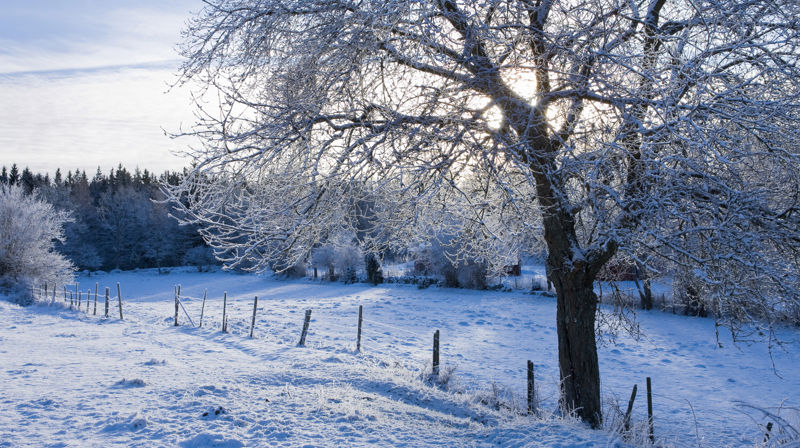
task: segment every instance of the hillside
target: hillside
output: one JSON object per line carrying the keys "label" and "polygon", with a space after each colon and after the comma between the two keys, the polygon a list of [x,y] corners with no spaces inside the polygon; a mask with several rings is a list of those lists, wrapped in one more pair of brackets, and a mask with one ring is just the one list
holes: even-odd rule
{"label": "hillside", "polygon": [[[550,416],[556,407],[557,371],[554,300],[548,296],[390,285],[379,287],[282,280],[248,275],[186,272],[159,275],[154,271],[126,272],[78,278],[82,292],[100,285],[98,315],[63,305],[22,308],[0,300],[0,377],[4,412],[0,414],[0,446],[605,446],[623,444],[618,437]],[[602,387],[609,423],[615,418],[610,402],[615,398],[623,409],[634,382],[639,386],[633,421],[641,424],[645,420],[644,377],[653,377],[656,438],[661,445],[739,446],[760,443],[765,420],[758,412],[736,405],[737,401],[767,409],[798,404],[800,358],[796,344],[774,351],[775,372],[765,345],[731,345],[722,332],[720,348],[715,342],[713,320],[678,316],[654,311],[637,315],[644,336],[637,342],[624,335],[600,348]],[[524,416],[525,362],[534,361],[543,418]],[[446,385],[437,385],[428,380],[432,333],[441,330],[443,373],[454,368]],[[108,319],[103,318],[102,287],[121,284],[125,320],[120,322],[114,301]],[[174,284],[182,284],[183,306],[195,325],[199,324],[203,291],[208,293],[202,328],[195,328],[181,309],[178,327],[174,327]],[[305,309],[313,309],[306,347],[297,347]],[[364,305],[362,354],[355,351],[358,305]],[[228,291],[229,334],[220,333],[223,291]],[[249,338],[254,295],[259,298],[254,339]],[[788,329],[782,336],[797,339],[797,333]]]}

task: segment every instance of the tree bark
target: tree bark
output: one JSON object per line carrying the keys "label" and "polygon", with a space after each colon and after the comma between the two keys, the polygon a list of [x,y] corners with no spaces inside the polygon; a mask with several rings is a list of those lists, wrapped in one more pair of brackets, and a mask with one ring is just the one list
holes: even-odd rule
{"label": "tree bark", "polygon": [[602,424],[602,413],[600,397],[600,374],[596,347],[595,318],[597,307],[597,298],[593,290],[593,279],[580,270],[566,271],[562,268],[553,270],[552,278],[557,294],[557,326],[560,374],[562,393],[562,406],[568,412],[574,411],[583,420],[587,422],[595,429]]}
{"label": "tree bark", "polygon": [[536,181],[537,200],[543,211],[544,238],[548,249],[547,270],[548,280],[552,282],[557,294],[557,324],[560,376],[562,390],[561,403],[565,412],[573,412],[595,429],[602,425],[602,412],[600,396],[600,378],[596,344],[595,323],[598,300],[593,289],[593,283],[600,269],[616,251],[616,244],[612,242],[588,251],[581,249],[570,204],[558,192],[566,191],[559,176],[554,155],[557,151],[554,141],[547,137],[547,121],[543,111],[518,102],[509,101],[500,103],[507,116],[517,118],[534,116],[532,127],[527,119],[513,124],[519,134],[523,135],[529,151],[525,158]]}
{"label": "tree bark", "polygon": [[561,403],[565,412],[573,412],[595,429],[602,425],[602,412],[600,396],[600,378],[596,344],[595,324],[598,299],[593,289],[593,283],[600,269],[616,252],[617,246],[612,242],[588,251],[580,248],[573,217],[566,211],[566,207],[551,194],[550,179],[541,175],[537,177],[538,200],[544,207],[544,235],[548,248],[548,274],[557,293],[557,325],[560,377],[562,390]]}

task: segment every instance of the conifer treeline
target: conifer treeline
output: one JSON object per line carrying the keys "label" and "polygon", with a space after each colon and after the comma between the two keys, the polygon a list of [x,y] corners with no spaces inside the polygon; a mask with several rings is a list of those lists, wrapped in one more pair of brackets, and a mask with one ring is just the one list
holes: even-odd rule
{"label": "conifer treeline", "polygon": [[81,170],[70,171],[64,176],[59,168],[51,179],[48,174],[32,173],[27,167],[20,171],[15,163],[9,170],[4,165],[0,170],[0,184],[20,184],[28,194],[37,191],[39,195],[59,209],[70,211],[74,220],[65,226],[66,242],[57,244],[57,249],[66,256],[80,269],[103,270],[159,267],[185,264],[187,252],[194,254],[208,252],[195,228],[178,225],[168,214],[175,212],[170,205],[156,202],[164,197],[159,189],[160,183],[176,184],[185,173],[167,171],[158,176],[146,170],[137,169],[132,173],[121,165],[104,175],[99,168],[91,179]]}

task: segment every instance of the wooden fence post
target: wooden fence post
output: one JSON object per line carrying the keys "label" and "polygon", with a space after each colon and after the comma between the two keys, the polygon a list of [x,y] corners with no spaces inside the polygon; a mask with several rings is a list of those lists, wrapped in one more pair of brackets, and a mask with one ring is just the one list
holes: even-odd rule
{"label": "wooden fence post", "polygon": [[108,318],[109,312],[109,299],[110,291],[109,287],[105,287],[105,317]]}
{"label": "wooden fence post", "polygon": [[96,287],[94,297],[94,306],[93,315],[96,315],[97,313],[97,307],[98,293],[99,283],[96,283]]}
{"label": "wooden fence post", "polygon": [[433,341],[433,374],[438,376],[439,372],[439,342],[440,332],[438,329],[434,332]]}
{"label": "wooden fence post", "polygon": [[71,310],[74,306],[74,296],[72,291],[69,292],[70,300],[70,308]]}
{"label": "wooden fence post", "polygon": [[630,419],[637,391],[637,386],[638,385],[634,384],[628,404],[628,406],[624,418],[624,428],[626,432],[630,430]]}
{"label": "wooden fence post", "polygon": [[532,361],[528,359],[527,364],[527,395],[528,413],[531,414],[535,413],[535,402],[534,365]]}
{"label": "wooden fence post", "polygon": [[359,305],[358,323],[357,336],[357,351],[360,352],[361,350],[361,337],[362,333],[363,311],[363,305]]}
{"label": "wooden fence post", "polygon": [[203,302],[202,301],[201,314],[199,324],[199,328],[202,328],[202,324],[204,311],[204,308],[206,300],[207,289],[204,289]]}
{"label": "wooden fence post", "polygon": [[251,325],[250,338],[254,338],[254,329],[256,321],[257,302],[258,300],[256,295],[254,299],[253,313]]}
{"label": "wooden fence post", "polygon": [[65,284],[64,287],[64,301],[66,302],[68,300],[67,293],[67,288]]}
{"label": "wooden fence post", "polygon": [[122,301],[121,298],[121,287],[119,282],[117,282],[118,300],[119,310],[120,320],[123,320]]}
{"label": "wooden fence post", "polygon": [[175,285],[174,290],[174,306],[175,310],[174,315],[174,326],[179,326],[178,320],[179,308],[179,303],[180,287]]}
{"label": "wooden fence post", "polygon": [[298,344],[298,346],[304,346],[307,333],[310,322],[310,319],[312,310],[308,309],[307,311],[306,309],[303,327],[300,340]]}
{"label": "wooden fence post", "polygon": [[76,291],[76,299],[77,307],[78,311],[80,311],[82,302],[82,295],[80,291]]}
{"label": "wooden fence post", "polygon": [[87,298],[86,302],[87,306],[87,311],[86,309],[87,314],[89,313],[90,305],[91,291],[89,288],[87,291]]}
{"label": "wooden fence post", "polygon": [[651,378],[647,376],[646,380],[647,392],[647,405],[648,413],[649,433],[649,437],[652,444],[655,440],[654,435],[654,421],[653,416],[652,393]]}
{"label": "wooden fence post", "polygon": [[227,333],[227,321],[226,310],[227,296],[227,292],[224,292],[223,306],[222,325],[222,331],[223,333]]}
{"label": "wooden fence post", "polygon": [[44,299],[46,300],[49,294],[48,293],[48,285],[45,281],[44,288]]}

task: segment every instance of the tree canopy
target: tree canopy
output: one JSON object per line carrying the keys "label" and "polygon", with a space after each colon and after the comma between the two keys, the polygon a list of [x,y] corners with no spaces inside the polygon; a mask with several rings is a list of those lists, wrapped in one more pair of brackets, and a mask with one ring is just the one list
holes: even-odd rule
{"label": "tree canopy", "polygon": [[461,246],[487,255],[508,243],[540,241],[547,250],[548,273],[558,293],[559,360],[564,388],[563,405],[595,426],[601,423],[599,373],[594,335],[597,300],[592,287],[599,271],[612,257],[628,256],[652,272],[668,269],[713,302],[716,317],[732,325],[771,318],[776,308],[798,306],[799,181],[800,6],[795,0],[599,0],[489,0],[483,1],[433,0],[210,0],[185,30],[183,80],[200,87],[198,106],[199,121],[189,133],[201,137],[202,145],[192,151],[197,168],[171,194],[186,199],[188,220],[205,225],[208,242],[233,254],[230,262],[247,258],[303,257],[331,228],[349,225],[342,198],[380,197],[373,222],[387,234],[418,235],[409,225],[456,226],[473,243]]}

